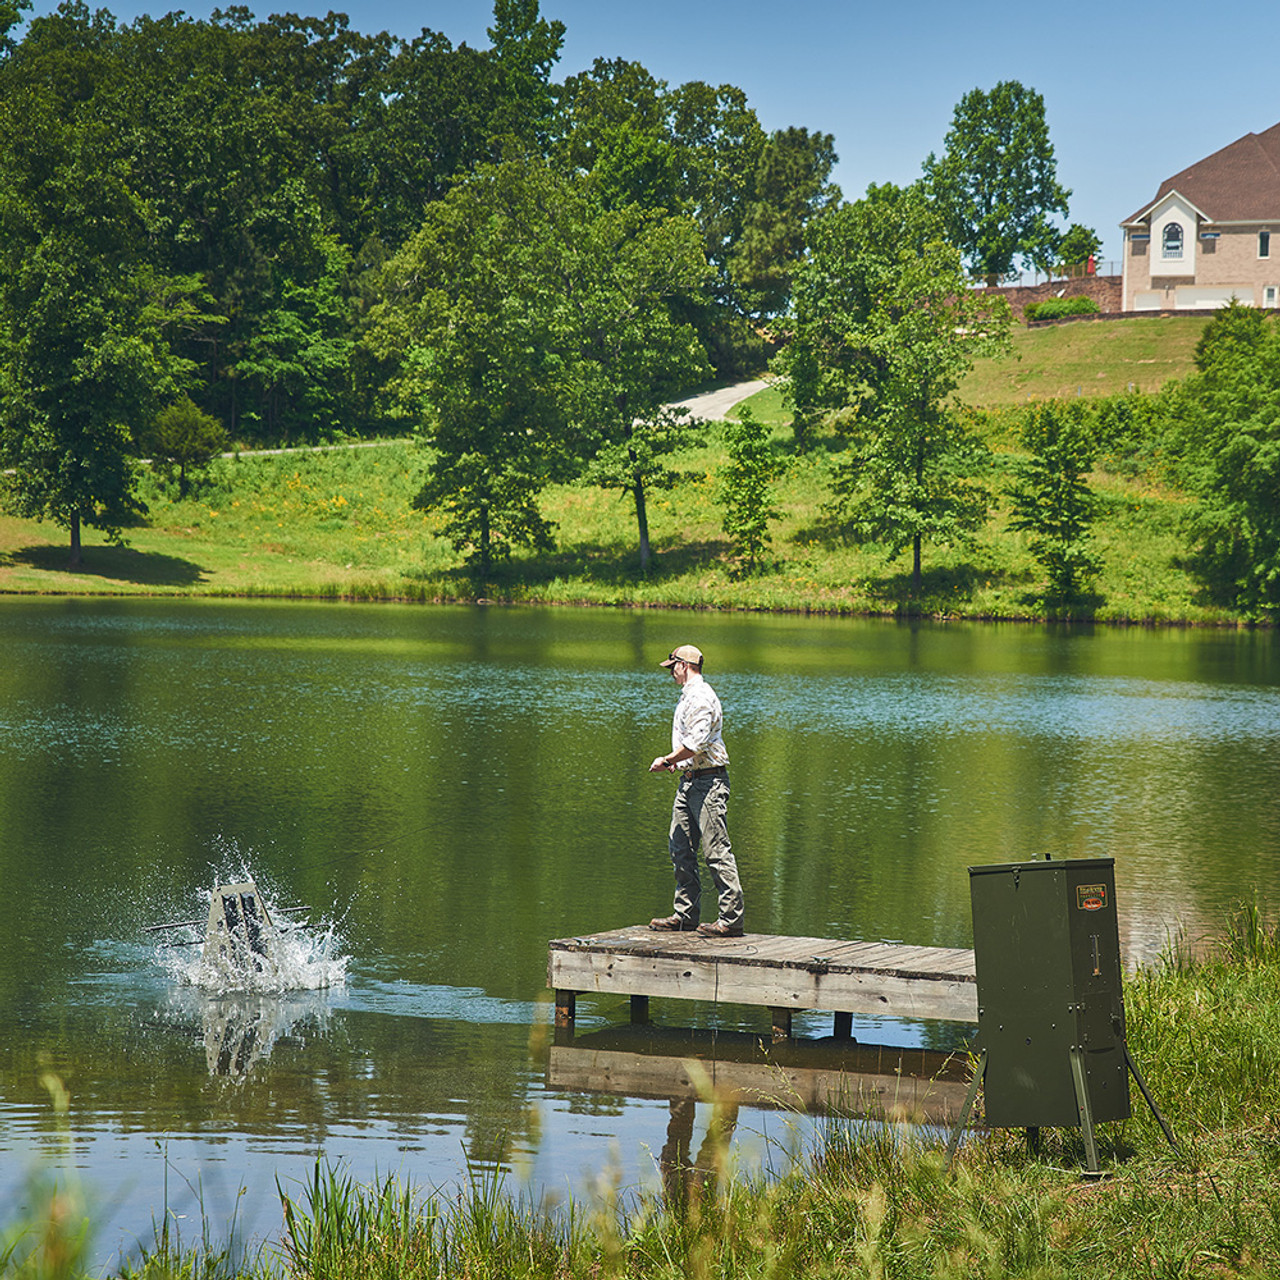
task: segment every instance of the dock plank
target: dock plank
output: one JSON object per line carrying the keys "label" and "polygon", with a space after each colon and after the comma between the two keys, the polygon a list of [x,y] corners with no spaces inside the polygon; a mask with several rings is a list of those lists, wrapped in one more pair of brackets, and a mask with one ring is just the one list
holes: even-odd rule
{"label": "dock plank", "polygon": [[[836,1012],[977,1022],[977,993],[972,950],[889,943],[759,934],[719,940],[694,933],[673,934],[651,931],[645,925],[629,927],[551,941],[549,945],[548,984],[558,992],[676,998],[766,1006],[777,1009],[822,1009]],[[570,1022],[572,1001],[558,1002]]]}

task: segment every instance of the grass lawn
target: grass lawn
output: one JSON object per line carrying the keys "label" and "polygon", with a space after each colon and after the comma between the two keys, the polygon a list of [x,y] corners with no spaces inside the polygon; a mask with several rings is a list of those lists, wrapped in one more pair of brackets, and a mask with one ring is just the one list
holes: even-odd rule
{"label": "grass lawn", "polygon": [[[518,553],[485,583],[473,581],[435,516],[412,510],[423,462],[416,448],[403,442],[375,450],[252,457],[218,463],[206,489],[180,502],[148,485],[149,520],[127,532],[127,546],[113,547],[86,531],[83,568],[71,573],[61,529],[0,516],[0,592],[30,592],[449,600],[484,596],[528,602],[890,614],[906,610],[945,617],[1042,618],[1042,575],[1027,551],[1024,536],[1006,529],[1007,504],[1001,501],[971,547],[927,546],[922,596],[911,599],[908,560],[890,561],[882,548],[849,544],[825,507],[837,442],[790,460],[776,493],[783,517],[774,524],[772,548],[754,574],[738,563],[722,530],[717,477],[726,460],[718,428],[711,429],[705,442],[680,454],[678,483],[650,496],[649,520],[656,561],[647,576],[639,573],[634,510],[629,498],[578,484],[552,487],[544,497],[544,512],[558,524],[557,549],[545,554]],[[1195,582],[1178,567],[1178,518],[1187,500],[1134,481],[1099,473],[1092,478],[1104,502],[1095,537],[1107,565],[1085,612],[1101,620],[1230,621],[1228,615],[1197,602]],[[784,456],[790,444],[788,428],[775,427],[775,445]],[[999,470],[988,481],[999,491],[1008,481]]]}
{"label": "grass lawn", "polygon": [[1083,321],[1037,328],[1014,326],[1012,356],[980,360],[960,388],[960,397],[971,405],[990,406],[1053,398],[1112,395],[1131,389],[1154,392],[1172,378],[1181,378],[1193,371],[1192,356],[1208,317],[1176,316],[1126,319],[1118,321]]}

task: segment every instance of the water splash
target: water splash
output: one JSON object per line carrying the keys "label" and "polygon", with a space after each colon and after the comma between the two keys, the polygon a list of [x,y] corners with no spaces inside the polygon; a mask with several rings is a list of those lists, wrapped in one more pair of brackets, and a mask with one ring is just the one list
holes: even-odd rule
{"label": "water splash", "polygon": [[327,990],[344,986],[349,957],[344,950],[344,941],[335,920],[321,916],[314,921],[276,902],[270,890],[254,883],[249,876],[241,874],[231,879],[255,889],[262,916],[252,923],[253,946],[220,945],[206,925],[215,896],[228,881],[226,877],[200,895],[199,919],[177,928],[178,935],[157,948],[157,960],[174,981],[214,994],[243,993],[279,994],[286,992]]}

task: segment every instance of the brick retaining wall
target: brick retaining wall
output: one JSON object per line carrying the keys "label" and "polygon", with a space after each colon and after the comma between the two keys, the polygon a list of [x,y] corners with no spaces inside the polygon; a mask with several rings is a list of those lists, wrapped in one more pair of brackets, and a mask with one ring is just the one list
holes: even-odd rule
{"label": "brick retaining wall", "polygon": [[[1122,313],[1122,276],[1083,276],[1068,279],[1048,282],[1033,286],[983,287],[975,292],[1000,295],[1007,298],[1015,319],[1025,323],[1025,307],[1057,297],[1070,298],[1081,296],[1088,297],[1097,303],[1101,312],[1109,316],[1132,313]],[[1101,317],[1071,317],[1076,319]]]}

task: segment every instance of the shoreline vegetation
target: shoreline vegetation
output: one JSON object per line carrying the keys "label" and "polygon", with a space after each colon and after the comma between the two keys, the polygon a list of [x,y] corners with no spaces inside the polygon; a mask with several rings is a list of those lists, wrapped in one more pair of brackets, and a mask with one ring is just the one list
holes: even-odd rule
{"label": "shoreline vegetation", "polygon": [[1077,390],[1100,394],[1151,391],[1188,371],[1205,319],[1175,317],[1017,332],[1014,357],[979,362],[960,394],[992,456],[986,482],[997,496],[991,515],[969,544],[927,546],[921,590],[913,591],[909,556],[891,560],[882,546],[852,542],[830,510],[830,479],[845,444],[836,432],[819,433],[805,452],[795,451],[789,411],[776,384],[743,402],[770,430],[770,446],[783,471],[771,492],[778,515],[756,565],[738,560],[723,527],[723,478],[728,459],[722,422],[694,433],[675,458],[676,482],[651,496],[648,519],[655,556],[648,574],[640,571],[628,498],[581,482],[548,487],[540,509],[556,530],[550,551],[516,551],[479,580],[444,534],[440,515],[413,509],[429,459],[413,441],[386,441],[375,447],[241,453],[216,461],[183,498],[148,471],[141,489],[149,514],[124,533],[124,546],[87,541],[81,569],[70,571],[58,527],[0,514],[0,594],[124,595],[645,607],[985,620],[1069,620],[1116,624],[1240,626],[1260,620],[1209,600],[1190,570],[1182,528],[1195,500],[1146,469],[1094,467],[1087,479],[1099,505],[1091,536],[1102,568],[1089,594],[1065,604],[1047,599],[1045,572],[1032,556],[1028,536],[1009,527],[1016,461],[1025,455],[1011,423],[1020,406]]}
{"label": "shoreline vegetation", "polygon": [[[339,1169],[319,1164],[302,1195],[282,1194],[282,1226],[277,1239],[247,1247],[218,1243],[218,1227],[205,1221],[199,1243],[182,1242],[163,1219],[152,1247],[114,1273],[139,1280],[189,1276],[193,1280],[350,1280],[462,1277],[671,1280],[681,1277],[892,1277],[898,1280],[1007,1278],[1271,1277],[1280,1249],[1280,930],[1247,904],[1232,912],[1222,937],[1202,947],[1175,940],[1159,963],[1136,971],[1125,984],[1129,1045],[1181,1147],[1173,1151],[1135,1089],[1131,1119],[1099,1126],[1102,1179],[1082,1180],[1083,1147],[1077,1130],[1047,1130],[1036,1158],[1019,1130],[970,1130],[950,1170],[943,1161],[946,1137],[901,1119],[830,1118],[813,1150],[780,1175],[735,1170],[726,1136],[712,1133],[713,1158],[659,1192],[630,1193],[603,1170],[592,1194],[557,1205],[536,1204],[507,1191],[501,1178],[473,1171],[467,1187],[426,1191],[389,1179],[361,1186]],[[23,1221],[0,1228],[0,1258],[6,1275],[68,1278],[85,1275],[91,1235],[74,1175],[50,1181]],[[46,1081],[69,1145],[65,1092]]]}

